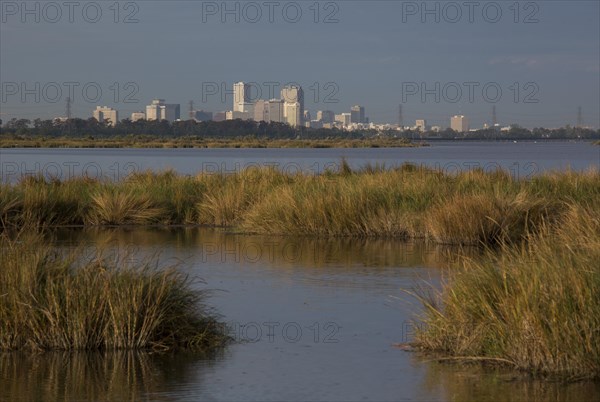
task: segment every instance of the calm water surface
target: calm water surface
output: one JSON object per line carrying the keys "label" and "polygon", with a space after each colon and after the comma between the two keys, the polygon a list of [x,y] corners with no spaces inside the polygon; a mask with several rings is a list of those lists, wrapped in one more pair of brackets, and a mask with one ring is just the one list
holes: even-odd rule
{"label": "calm water surface", "polygon": [[[421,311],[419,303],[405,292],[423,283],[437,288],[456,250],[419,243],[377,240],[320,240],[300,238],[240,235],[212,229],[134,230],[68,230],[57,233],[52,240],[67,249],[78,246],[86,256],[93,256],[99,248],[110,247],[106,257],[137,263],[155,254],[166,264],[177,263],[191,274],[204,280],[195,284],[202,289],[212,289],[209,302],[230,326],[237,342],[214,356],[181,353],[164,355],[126,352],[105,354],[53,353],[35,356],[19,354],[0,354],[0,397],[5,400],[166,400],[170,401],[291,400],[337,400],[341,401],[386,400],[468,401],[593,400],[600,391],[600,384],[586,383],[568,385],[529,380],[509,372],[428,362],[426,358],[394,348],[393,343],[411,340],[414,327],[410,320]],[[460,252],[477,255],[472,249]]]}
{"label": "calm water surface", "polygon": [[0,149],[0,176],[3,181],[15,181],[23,174],[41,173],[45,175],[65,178],[85,174],[94,177],[122,178],[130,172],[149,169],[157,170],[172,169],[183,174],[194,174],[201,171],[210,172],[232,172],[249,166],[272,165],[289,172],[305,171],[317,173],[329,168],[335,168],[343,156],[354,167],[361,167],[368,163],[376,163],[393,166],[408,162],[440,168],[447,172],[455,172],[477,167],[491,170],[500,167],[510,170],[514,177],[527,177],[549,170],[600,168],[600,147],[594,146],[589,142],[560,142],[556,141],[534,142],[435,142],[427,147],[413,148],[314,149]]}

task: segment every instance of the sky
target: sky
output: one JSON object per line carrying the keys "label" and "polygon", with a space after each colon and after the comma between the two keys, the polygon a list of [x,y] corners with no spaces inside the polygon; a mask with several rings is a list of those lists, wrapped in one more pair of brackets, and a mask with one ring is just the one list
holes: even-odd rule
{"label": "sky", "polygon": [[187,116],[188,102],[193,99],[195,109],[222,111],[232,109],[232,85],[239,81],[252,82],[255,97],[267,98],[278,97],[280,88],[289,83],[301,84],[305,93],[305,107],[315,116],[317,109],[348,113],[352,105],[363,105],[370,120],[379,123],[398,123],[398,105],[402,105],[403,124],[412,125],[416,119],[426,119],[429,125],[449,126],[450,116],[460,113],[468,117],[473,128],[492,122],[492,108],[495,104],[498,124],[550,128],[576,124],[580,106],[584,125],[600,128],[600,2],[596,1],[456,1],[426,2],[386,1],[265,1],[247,2],[166,1],[26,2],[0,1],[0,118],[51,118],[65,115],[66,98],[71,95],[73,116],[87,119],[98,104],[118,108],[121,119],[143,109],[154,97],[181,104],[182,118]]}

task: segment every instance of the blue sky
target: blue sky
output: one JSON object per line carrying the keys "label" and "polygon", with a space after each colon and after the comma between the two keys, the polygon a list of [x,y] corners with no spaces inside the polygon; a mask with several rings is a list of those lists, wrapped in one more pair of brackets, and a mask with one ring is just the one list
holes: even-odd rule
{"label": "blue sky", "polygon": [[[322,108],[344,113],[354,104],[364,105],[372,121],[396,123],[399,103],[403,105],[404,123],[412,125],[417,118],[426,118],[429,124],[448,126],[451,114],[467,114],[475,127],[491,121],[491,108],[495,104],[500,124],[517,123],[527,127],[555,127],[576,123],[578,105],[582,107],[584,124],[600,127],[600,5],[599,1],[471,2],[474,11],[471,17],[466,2],[332,1],[263,2],[227,2],[226,8],[235,12],[221,16],[223,2],[181,1],[150,1],[118,2],[118,16],[114,1],[98,1],[82,9],[88,2],[79,2],[73,9],[73,22],[69,21],[69,10],[57,1],[63,15],[59,18],[55,9],[42,2],[2,2],[0,30],[0,79],[2,86],[0,117],[48,118],[63,115],[69,82],[74,82],[74,115],[88,118],[96,104],[115,106],[124,118],[133,111],[141,110],[156,96],[181,105],[183,117],[189,100],[194,100],[196,108],[214,111],[231,109],[232,95],[206,92],[223,83],[229,91],[235,81],[253,81],[266,99],[269,88],[296,81],[305,89],[306,107],[314,113]],[[22,88],[39,93],[39,103],[32,92],[23,96]],[[22,6],[34,11],[22,17]],[[137,22],[123,23],[128,14]],[[97,87],[103,95],[94,100]],[[98,9],[103,13],[92,23]],[[57,83],[62,89],[61,95],[55,91]],[[274,10],[271,23],[268,8]]]}

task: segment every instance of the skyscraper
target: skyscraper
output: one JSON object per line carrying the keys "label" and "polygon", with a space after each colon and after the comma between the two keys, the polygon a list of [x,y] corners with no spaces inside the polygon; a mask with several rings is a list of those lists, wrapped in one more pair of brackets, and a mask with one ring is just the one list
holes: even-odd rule
{"label": "skyscraper", "polygon": [[236,112],[248,113],[251,117],[253,114],[253,104],[251,100],[251,96],[250,91],[251,86],[248,84],[243,82],[239,82],[234,84],[234,88],[233,111]]}
{"label": "skyscraper", "polygon": [[467,117],[463,115],[456,115],[451,118],[451,129],[454,130],[458,132],[468,132],[469,130],[469,125]]}
{"label": "skyscraper", "polygon": [[356,105],[351,108],[351,122],[354,123],[366,123],[365,113],[365,109],[364,107],[359,105]]}
{"label": "skyscraper", "polygon": [[285,122],[284,113],[284,100],[280,99],[271,99],[268,103],[267,113],[269,122]]}
{"label": "skyscraper", "polygon": [[269,102],[261,99],[260,99],[255,102],[254,107],[254,120],[258,122],[263,121],[267,122],[268,120],[269,122],[268,115],[268,108]]}
{"label": "skyscraper", "polygon": [[303,117],[300,112],[300,103],[298,102],[293,103],[289,102],[284,102],[284,109],[285,119],[288,124],[293,127],[297,127],[301,125]]}
{"label": "skyscraper", "polygon": [[285,103],[289,103],[293,104],[295,103],[299,103],[300,113],[300,117],[301,119],[298,125],[302,125],[302,121],[304,116],[304,95],[302,87],[295,85],[289,85],[282,88],[281,93],[281,97]]}

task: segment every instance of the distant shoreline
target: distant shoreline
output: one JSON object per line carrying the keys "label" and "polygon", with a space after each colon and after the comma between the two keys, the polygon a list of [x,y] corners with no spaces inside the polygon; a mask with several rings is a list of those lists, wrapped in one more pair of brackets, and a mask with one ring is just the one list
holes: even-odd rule
{"label": "distant shoreline", "polygon": [[28,137],[22,138],[0,138],[0,148],[135,148],[149,149],[180,148],[277,148],[391,148],[428,146],[427,142],[414,142],[405,139],[387,138],[359,139],[309,139],[305,140],[297,139],[264,139],[249,137],[234,138],[228,139],[187,137],[167,138],[136,136],[135,137],[81,138],[66,137],[52,138]]}

